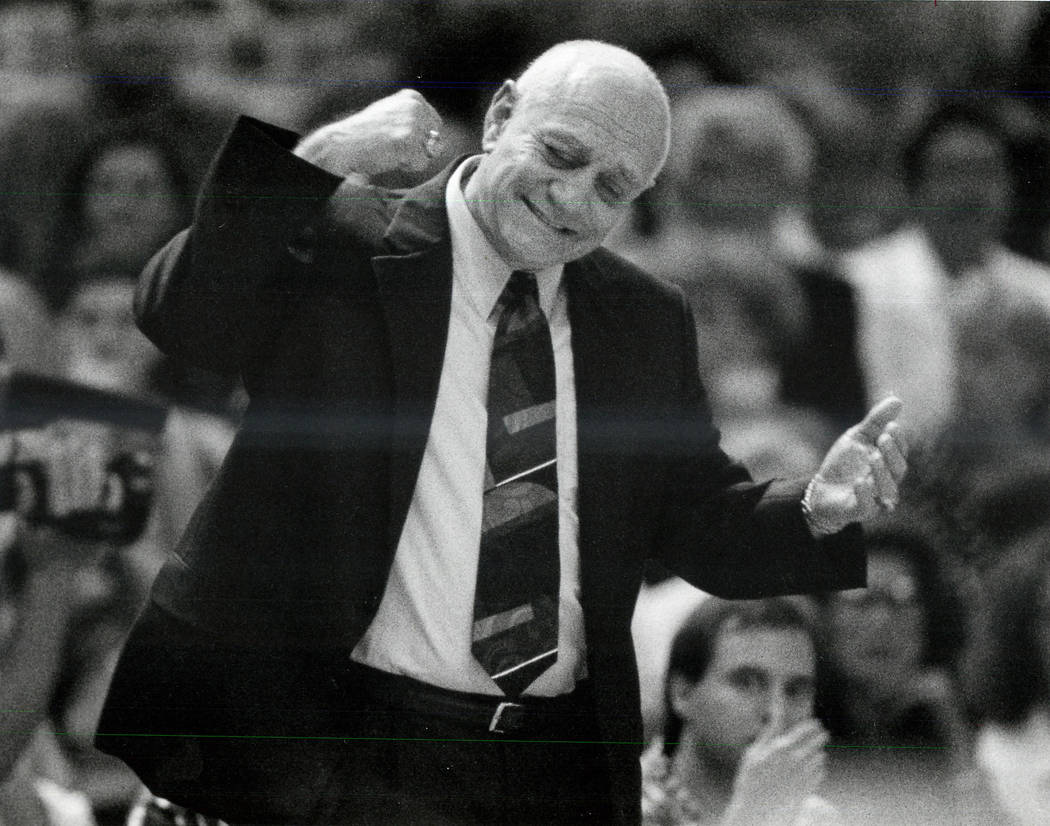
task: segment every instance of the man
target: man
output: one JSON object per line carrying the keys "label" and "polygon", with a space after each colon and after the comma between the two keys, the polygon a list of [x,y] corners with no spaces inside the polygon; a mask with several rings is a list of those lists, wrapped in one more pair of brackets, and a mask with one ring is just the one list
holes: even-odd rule
{"label": "man", "polygon": [[[636,823],[640,817],[638,688],[629,625],[645,559],[653,555],[701,587],[728,597],[862,585],[864,557],[849,534],[813,541],[894,502],[905,463],[890,401],[837,444],[810,488],[803,517],[803,486],[758,486],[720,451],[699,383],[693,323],[682,297],[597,247],[664,163],[668,131],[667,101],[653,73],[634,55],[604,43],[572,42],[553,48],[496,93],[485,120],[481,156],[464,160],[407,194],[381,191],[329,174],[290,153],[296,135],[242,120],[213,166],[193,227],[173,240],[146,269],[138,298],[140,325],[162,348],[205,365],[241,370],[252,402],[223,469],[155,588],[116,674],[97,743],[127,760],[159,796],[233,822],[408,823]],[[423,160],[437,118],[408,92],[306,141],[296,151],[330,164],[340,155],[364,174]],[[400,120],[391,113],[407,100],[415,114]]]}
{"label": "man", "polygon": [[732,602],[708,598],[691,613],[675,633],[667,663],[664,734],[643,755],[643,813],[646,826],[666,826],[708,821],[727,826],[829,826],[842,822],[833,808],[814,794],[824,777],[826,732],[813,716],[817,679],[817,630],[812,607],[785,596],[765,600]]}

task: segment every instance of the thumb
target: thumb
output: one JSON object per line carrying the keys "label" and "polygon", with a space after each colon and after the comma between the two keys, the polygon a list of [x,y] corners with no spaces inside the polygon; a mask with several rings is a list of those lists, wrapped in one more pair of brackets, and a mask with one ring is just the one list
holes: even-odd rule
{"label": "thumb", "polygon": [[854,435],[867,441],[874,443],[888,424],[896,419],[900,413],[903,406],[902,401],[893,395],[884,399],[871,408],[862,421],[851,429]]}

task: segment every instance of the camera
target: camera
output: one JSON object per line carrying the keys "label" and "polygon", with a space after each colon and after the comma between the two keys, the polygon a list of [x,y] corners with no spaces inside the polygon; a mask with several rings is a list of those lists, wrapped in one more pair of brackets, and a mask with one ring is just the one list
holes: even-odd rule
{"label": "camera", "polygon": [[[30,523],[51,526],[72,537],[83,540],[128,544],[140,536],[148,519],[154,491],[154,460],[160,433],[167,417],[167,409],[159,404],[57,378],[10,370],[0,372],[0,434],[10,434],[18,446],[10,460],[0,467],[0,511],[16,511]],[[34,454],[34,444],[38,450],[45,428],[60,423],[71,428],[83,426],[98,435],[106,480],[106,492],[96,509],[76,511],[60,516],[50,512],[48,491],[51,483],[43,456]]]}

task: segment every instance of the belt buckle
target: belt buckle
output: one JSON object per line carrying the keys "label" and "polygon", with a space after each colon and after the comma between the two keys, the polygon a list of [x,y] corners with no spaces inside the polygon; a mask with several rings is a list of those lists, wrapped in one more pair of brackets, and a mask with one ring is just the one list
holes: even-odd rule
{"label": "belt buckle", "polygon": [[[520,703],[504,701],[499,703],[490,721],[488,729],[489,732],[500,734],[507,733],[507,729],[502,728],[503,724],[510,726],[514,726],[514,722],[511,718],[505,723],[503,719],[505,712],[512,712],[509,716],[513,718],[513,711],[516,709],[522,709],[525,707]],[[515,721],[520,724],[522,717],[519,715]]]}

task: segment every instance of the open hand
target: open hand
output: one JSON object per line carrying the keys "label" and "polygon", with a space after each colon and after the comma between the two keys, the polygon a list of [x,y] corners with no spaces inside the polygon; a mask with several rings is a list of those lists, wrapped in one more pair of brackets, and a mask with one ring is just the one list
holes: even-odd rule
{"label": "open hand", "polygon": [[402,89],[343,119],[319,128],[304,138],[294,150],[295,154],[334,174],[345,176],[355,173],[369,177],[396,170],[417,173],[425,171],[440,150],[440,130],[442,119],[436,110],[416,90]]}
{"label": "open hand", "polygon": [[902,429],[896,420],[902,405],[899,399],[890,397],[875,405],[862,421],[850,428],[832,444],[806,494],[807,517],[811,531],[817,536],[834,533],[853,522],[864,522],[884,512],[893,510],[899,502],[899,487],[907,470],[907,446]]}

